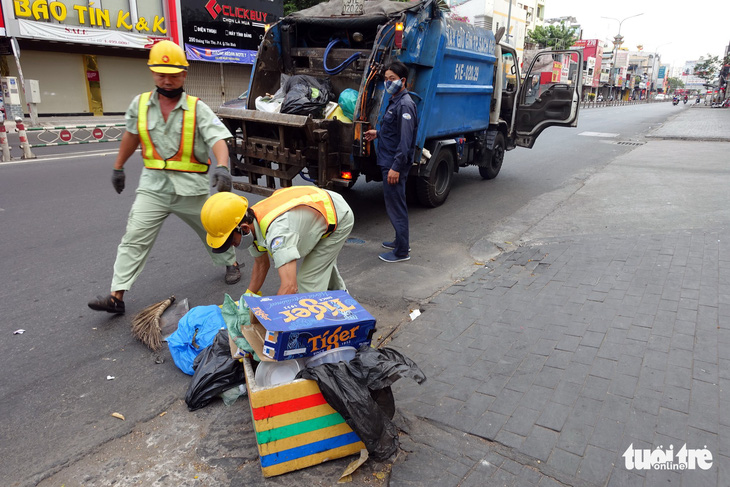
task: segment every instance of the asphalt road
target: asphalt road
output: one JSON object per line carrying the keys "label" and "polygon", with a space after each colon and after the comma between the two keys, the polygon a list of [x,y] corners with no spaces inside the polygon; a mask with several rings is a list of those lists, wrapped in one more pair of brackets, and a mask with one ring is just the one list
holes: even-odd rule
{"label": "asphalt road", "polygon": [[[137,154],[127,166],[127,189],[118,196],[109,184],[114,144],[42,150],[37,160],[0,164],[0,276],[0,334],[0,363],[4,378],[0,386],[0,477],[5,485],[31,485],[115,438],[122,437],[184,396],[190,378],[176,369],[165,350],[163,363],[129,335],[130,318],[143,307],[172,295],[190,300],[191,306],[220,303],[226,291],[235,297],[245,290],[251,260],[246,251],[239,251],[240,260],[248,264],[241,284],[227,287],[223,282],[223,270],[211,266],[196,236],[181,222],[172,217],[166,222],[141,278],[126,296],[127,316],[115,317],[90,311],[85,303],[96,294],[107,294],[117,245],[123,233],[142,161]],[[379,262],[380,242],[392,238],[392,230],[384,211],[380,183],[358,182],[346,196],[357,216],[352,236],[364,242],[346,245],[340,257],[340,268],[352,294],[376,316],[381,339],[426,298],[472,271],[475,262],[482,262],[521,236],[543,218],[588,177],[618,155],[631,151],[646,132],[680,109],[668,103],[582,110],[578,129],[551,128],[544,132],[532,150],[518,149],[507,153],[501,174],[492,181],[482,181],[475,167],[459,171],[447,203],[438,209],[410,208],[412,260],[395,266]],[[279,285],[276,276],[269,277],[263,292],[274,293]],[[113,411],[124,411],[126,422],[109,418]],[[12,334],[17,329],[27,330],[21,335]],[[519,212],[519,222],[509,218]]]}

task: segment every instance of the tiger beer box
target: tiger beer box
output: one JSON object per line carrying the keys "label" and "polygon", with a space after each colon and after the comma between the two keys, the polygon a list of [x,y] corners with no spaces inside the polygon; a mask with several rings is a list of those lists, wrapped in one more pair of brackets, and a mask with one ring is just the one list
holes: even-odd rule
{"label": "tiger beer box", "polygon": [[352,346],[356,348],[363,344],[369,344],[376,324],[376,319],[345,291],[328,291],[314,293],[260,297],[247,296],[243,297],[250,310],[252,326],[264,331],[261,355],[261,359],[284,360],[313,356],[324,351],[343,346]]}

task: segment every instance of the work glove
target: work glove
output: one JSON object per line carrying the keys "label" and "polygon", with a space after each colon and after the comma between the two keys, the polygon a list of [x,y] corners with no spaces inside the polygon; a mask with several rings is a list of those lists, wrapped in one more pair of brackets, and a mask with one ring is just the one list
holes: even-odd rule
{"label": "work glove", "polygon": [[112,176],[112,184],[117,193],[121,194],[125,187],[125,174],[123,169],[114,169]]}
{"label": "work glove", "polygon": [[218,192],[230,192],[232,188],[232,179],[228,167],[224,166],[217,166],[213,173],[212,180],[212,186],[215,186]]}

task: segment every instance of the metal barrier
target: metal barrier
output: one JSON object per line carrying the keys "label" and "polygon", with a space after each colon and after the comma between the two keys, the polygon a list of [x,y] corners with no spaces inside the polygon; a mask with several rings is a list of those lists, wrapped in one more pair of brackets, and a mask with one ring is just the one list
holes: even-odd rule
{"label": "metal barrier", "polygon": [[32,147],[47,147],[67,145],[84,144],[108,142],[119,142],[125,130],[126,124],[122,123],[115,124],[85,125],[67,126],[27,128],[26,131],[32,134],[41,142],[29,145]]}
{"label": "metal barrier", "polygon": [[650,103],[663,103],[667,101],[671,101],[671,99],[659,100],[648,100],[645,99],[641,100],[610,100],[612,101],[605,100],[601,101],[581,100],[581,108],[596,108],[613,106],[617,106],[638,105]]}

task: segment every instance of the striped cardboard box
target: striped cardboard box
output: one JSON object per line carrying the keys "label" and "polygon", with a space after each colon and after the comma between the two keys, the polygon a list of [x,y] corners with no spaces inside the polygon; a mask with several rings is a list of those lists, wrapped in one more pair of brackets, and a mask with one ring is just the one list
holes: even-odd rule
{"label": "striped cardboard box", "polygon": [[250,357],[243,359],[248,390],[249,400],[263,474],[267,478],[350,455],[359,453],[365,446],[355,432],[345,423],[344,418],[327,403],[315,381],[299,379],[287,384],[264,388],[256,384]]}

